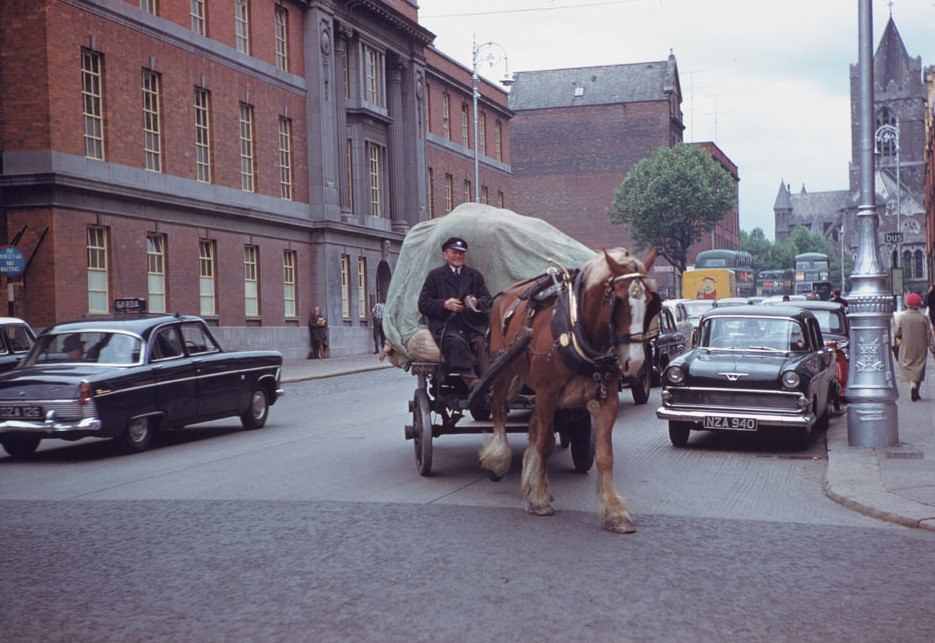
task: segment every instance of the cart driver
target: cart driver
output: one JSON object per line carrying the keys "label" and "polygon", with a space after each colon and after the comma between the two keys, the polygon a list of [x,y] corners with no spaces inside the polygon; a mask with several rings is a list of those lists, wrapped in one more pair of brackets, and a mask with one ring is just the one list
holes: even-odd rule
{"label": "cart driver", "polygon": [[469,390],[474,387],[487,366],[487,351],[485,334],[489,323],[488,315],[492,300],[480,272],[464,264],[468,245],[461,237],[450,237],[441,246],[445,264],[434,269],[427,275],[421,290],[418,303],[419,311],[425,316],[429,329],[440,349],[445,362],[460,375]]}

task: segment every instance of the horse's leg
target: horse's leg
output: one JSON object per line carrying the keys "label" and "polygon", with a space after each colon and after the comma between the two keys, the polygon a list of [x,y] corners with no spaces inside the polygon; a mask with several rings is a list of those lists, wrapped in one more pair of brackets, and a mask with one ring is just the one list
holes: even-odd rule
{"label": "horse's leg", "polygon": [[554,405],[550,396],[537,393],[536,399],[529,427],[529,444],[524,454],[521,484],[521,488],[527,512],[538,515],[550,515],[554,514],[547,472],[548,460],[554,448],[554,436],[553,425]]}
{"label": "horse's leg", "polygon": [[[609,531],[620,533],[631,533],[635,531],[630,514],[623,498],[615,489],[613,477],[613,467],[614,463],[612,433],[619,406],[619,400],[616,394],[611,394],[600,407],[596,420],[596,454],[598,503],[603,527]],[[616,386],[612,389],[616,392]]]}
{"label": "horse's leg", "polygon": [[491,386],[490,408],[494,426],[494,432],[486,437],[483,445],[479,453],[480,466],[489,471],[492,480],[499,481],[510,469],[512,457],[512,452],[507,439],[505,424],[509,401],[512,397],[510,378],[506,376],[496,378]]}

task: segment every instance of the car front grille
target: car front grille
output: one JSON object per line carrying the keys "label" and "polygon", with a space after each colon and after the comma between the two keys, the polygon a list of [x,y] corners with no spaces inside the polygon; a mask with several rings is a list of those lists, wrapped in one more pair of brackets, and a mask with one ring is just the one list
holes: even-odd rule
{"label": "car front grille", "polygon": [[799,392],[773,391],[746,389],[690,388],[670,387],[666,389],[671,395],[668,405],[674,407],[686,407],[702,409],[767,410],[772,410],[780,412],[800,412],[798,401],[801,396]]}

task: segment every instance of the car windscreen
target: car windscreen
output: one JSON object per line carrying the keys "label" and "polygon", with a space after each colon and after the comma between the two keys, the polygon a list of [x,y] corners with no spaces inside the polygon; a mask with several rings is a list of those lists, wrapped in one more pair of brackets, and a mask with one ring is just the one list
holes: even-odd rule
{"label": "car windscreen", "polygon": [[139,338],[131,334],[99,330],[44,335],[39,338],[35,347],[26,360],[26,365],[38,365],[54,363],[87,363],[117,365],[132,365],[140,362],[142,342]]}
{"label": "car windscreen", "polygon": [[840,335],[844,334],[844,324],[843,315],[837,311],[817,310],[811,310],[813,314],[817,319],[822,332],[827,333]]}
{"label": "car windscreen", "polygon": [[714,304],[712,300],[693,300],[684,302],[687,311],[690,318],[697,318],[709,310],[713,308]]}
{"label": "car windscreen", "polygon": [[[34,342],[34,336],[28,327],[22,324],[11,324],[3,327],[2,332],[6,335],[8,344],[14,353],[23,353],[28,351],[32,346]],[[1,349],[5,352],[5,348]]]}
{"label": "car windscreen", "polygon": [[807,345],[802,326],[793,319],[765,317],[746,317],[739,316],[709,318],[702,331],[701,346],[713,348],[740,349],[762,349],[784,351],[801,351],[806,350]]}

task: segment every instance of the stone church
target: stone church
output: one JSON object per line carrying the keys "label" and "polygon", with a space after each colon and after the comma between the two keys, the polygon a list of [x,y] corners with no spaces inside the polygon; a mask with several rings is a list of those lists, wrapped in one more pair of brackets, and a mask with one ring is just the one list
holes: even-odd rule
{"label": "stone church", "polygon": [[[895,265],[904,268],[904,290],[926,291],[928,277],[925,256],[925,213],[923,199],[924,172],[925,118],[928,107],[927,89],[924,83],[921,57],[910,57],[891,15],[874,55],[875,185],[883,268],[888,271]],[[859,198],[859,124],[856,119],[859,90],[857,64],[850,66],[852,151],[848,189],[809,193],[804,186],[797,193],[782,179],[774,205],[776,242],[788,239],[794,228],[801,226],[825,236],[836,251],[856,256],[857,240],[856,216]],[[886,233],[903,232],[903,241],[898,244],[885,242]]]}

